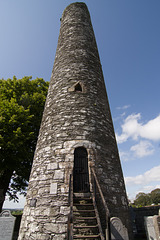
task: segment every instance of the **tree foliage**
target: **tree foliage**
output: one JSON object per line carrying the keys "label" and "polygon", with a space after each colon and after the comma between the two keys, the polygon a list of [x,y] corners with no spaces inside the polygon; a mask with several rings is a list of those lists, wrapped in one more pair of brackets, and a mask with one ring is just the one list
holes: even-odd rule
{"label": "tree foliage", "polygon": [[147,194],[142,192],[141,192],[137,194],[133,204],[133,206],[139,207],[148,206],[153,204],[157,205],[160,204],[160,189],[158,188],[154,190]]}
{"label": "tree foliage", "polygon": [[[5,80],[3,79],[0,80],[0,202],[3,203],[4,197],[7,191],[11,199],[17,199],[17,192],[20,192],[24,194],[29,176],[38,135],[41,120],[45,101],[48,89],[49,84],[42,79],[38,78],[32,81],[32,77],[25,77],[21,79],[18,79],[15,77],[12,79]],[[11,177],[12,180],[9,186],[9,184]]]}
{"label": "tree foliage", "polygon": [[151,202],[157,205],[158,204],[160,204],[160,189],[158,188],[156,189],[152,191],[151,191],[150,195],[151,199]]}

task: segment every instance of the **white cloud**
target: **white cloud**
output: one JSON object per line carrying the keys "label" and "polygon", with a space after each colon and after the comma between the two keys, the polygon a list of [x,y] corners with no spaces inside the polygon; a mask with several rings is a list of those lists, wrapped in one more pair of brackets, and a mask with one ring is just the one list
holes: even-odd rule
{"label": "white cloud", "polygon": [[148,193],[155,189],[160,188],[160,185],[154,185],[150,186],[152,185],[148,185],[143,187],[137,192],[141,192]]}
{"label": "white cloud", "polygon": [[154,149],[152,144],[148,141],[140,141],[139,143],[131,147],[130,150],[133,151],[135,156],[141,158],[145,156],[152,155],[154,153]]}
{"label": "white cloud", "polygon": [[126,142],[128,138],[133,138],[131,139],[136,140],[140,137],[142,138],[151,140],[156,141],[160,140],[160,115],[153,119],[149,121],[145,124],[143,124],[140,122],[139,122],[141,118],[141,114],[139,113],[137,114],[132,114],[127,117],[121,127],[122,128],[122,132],[121,135],[116,134],[117,142],[120,143]]}
{"label": "white cloud", "polygon": [[145,172],[144,174],[135,176],[136,177],[125,177],[125,179],[126,185],[131,186],[138,185],[142,184],[143,185],[147,184],[151,182],[155,182],[160,181],[160,165],[155,167],[154,167],[150,169],[151,170]]}
{"label": "white cloud", "polygon": [[140,132],[141,137],[148,139],[157,141],[160,140],[160,114],[159,116],[152,120],[151,120],[146,124],[141,127]]}
{"label": "white cloud", "polygon": [[136,139],[138,136],[137,132],[138,134],[140,127],[140,123],[139,125],[138,121],[141,117],[140,113],[138,114],[134,114],[130,115],[124,120],[124,124],[120,127],[122,127],[122,134],[120,135],[116,135],[118,143],[120,143],[125,142],[129,137],[133,137],[131,138]]}
{"label": "white cloud", "polygon": [[130,148],[130,151],[119,151],[119,153],[121,161],[125,162],[139,158],[142,158],[153,154],[155,150],[154,149],[153,145],[148,141],[144,140],[146,141],[141,140],[138,144],[134,145]]}
{"label": "white cloud", "polygon": [[125,105],[121,107],[117,107],[116,109],[120,110],[124,110],[129,108],[131,106],[129,105]]}
{"label": "white cloud", "polygon": [[129,160],[129,154],[126,152],[120,151],[119,153],[121,161],[125,161],[124,162]]}

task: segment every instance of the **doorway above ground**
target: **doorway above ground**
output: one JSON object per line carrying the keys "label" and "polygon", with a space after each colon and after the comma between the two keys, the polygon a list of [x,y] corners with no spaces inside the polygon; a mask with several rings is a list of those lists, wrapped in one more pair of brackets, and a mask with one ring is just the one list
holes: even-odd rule
{"label": "doorway above ground", "polygon": [[76,193],[84,193],[89,192],[90,189],[89,184],[89,179],[88,162],[88,154],[86,148],[82,147],[76,147],[74,153],[74,159],[73,176],[73,191]]}

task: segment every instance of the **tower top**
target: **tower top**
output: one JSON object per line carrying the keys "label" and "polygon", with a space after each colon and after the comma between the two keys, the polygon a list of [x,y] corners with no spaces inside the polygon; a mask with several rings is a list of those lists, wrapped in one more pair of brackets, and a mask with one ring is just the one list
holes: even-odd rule
{"label": "tower top", "polygon": [[86,4],[83,2],[75,2],[73,3],[72,3],[65,8],[63,12],[63,14],[70,9],[75,8],[84,8],[88,9]]}
{"label": "tower top", "polygon": [[[73,18],[69,15],[72,15],[73,17],[74,13],[77,15],[77,13],[83,14],[81,13],[84,12],[86,13],[87,12],[89,16],[90,18],[90,16],[87,5],[83,2],[74,2],[76,3],[71,3],[71,4],[67,6],[63,12],[62,16],[62,20],[64,20],[67,14],[69,19],[70,17]],[[82,18],[78,19],[83,22],[85,19],[80,19]]]}

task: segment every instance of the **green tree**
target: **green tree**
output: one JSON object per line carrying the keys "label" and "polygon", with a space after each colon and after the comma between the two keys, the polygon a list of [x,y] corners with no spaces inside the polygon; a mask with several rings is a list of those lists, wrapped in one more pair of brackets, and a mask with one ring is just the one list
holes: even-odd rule
{"label": "green tree", "polygon": [[151,199],[150,194],[146,194],[142,192],[141,192],[137,194],[134,202],[134,205],[138,207],[146,206],[151,204]]}
{"label": "green tree", "polygon": [[14,78],[6,80],[2,79],[0,81],[0,211],[1,211],[5,197],[6,193],[9,194],[10,199],[18,200],[17,193],[18,191],[21,194],[25,194],[28,181],[34,153],[35,147],[37,140],[39,129],[48,88],[49,83],[40,78],[31,81],[32,77],[25,77],[21,79],[17,79],[16,77],[12,77]]}
{"label": "green tree", "polygon": [[158,188],[152,191],[151,190],[151,194],[150,192],[152,203],[156,204],[156,205],[160,203],[160,189]]}
{"label": "green tree", "polygon": [[158,188],[156,189],[155,189],[149,193],[147,194],[146,194],[142,192],[141,192],[137,194],[133,204],[132,205],[137,207],[148,206],[146,205],[156,204],[156,205],[160,203],[160,189]]}

